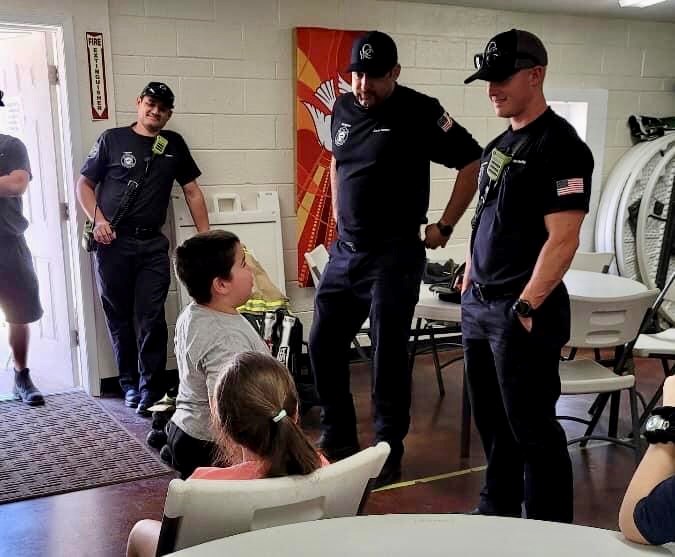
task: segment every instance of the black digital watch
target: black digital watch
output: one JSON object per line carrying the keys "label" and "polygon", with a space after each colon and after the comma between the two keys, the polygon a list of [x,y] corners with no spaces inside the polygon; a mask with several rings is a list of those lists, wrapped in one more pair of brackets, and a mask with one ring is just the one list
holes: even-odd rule
{"label": "black digital watch", "polygon": [[663,406],[653,409],[645,424],[644,436],[647,441],[652,444],[657,443],[666,443],[671,442],[675,443],[675,407],[667,406]]}
{"label": "black digital watch", "polygon": [[512,307],[512,309],[516,315],[523,317],[531,317],[534,311],[531,303],[527,300],[519,298]]}

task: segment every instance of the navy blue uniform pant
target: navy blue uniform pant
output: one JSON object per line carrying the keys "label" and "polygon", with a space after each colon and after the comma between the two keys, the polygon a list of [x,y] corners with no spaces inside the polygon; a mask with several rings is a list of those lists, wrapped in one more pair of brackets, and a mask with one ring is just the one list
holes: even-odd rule
{"label": "navy blue uniform pant", "polygon": [[360,252],[342,241],[335,242],[331,248],[330,260],[325,269],[316,293],[313,325],[310,334],[309,353],[322,409],[321,424],[324,436],[331,445],[339,446],[357,441],[357,425],[353,398],[350,389],[349,359],[351,342],[366,318],[370,317],[370,333],[372,342],[374,375],[373,394],[376,439],[390,442],[393,451],[402,454],[404,438],[408,431],[410,420],[411,384],[407,347],[414,308],[418,300],[420,283],[425,259],[424,244],[418,239],[413,239],[405,245],[401,243]]}
{"label": "navy blue uniform pant", "polygon": [[569,337],[570,317],[567,293],[561,284],[534,314],[532,331],[528,332],[511,309],[516,298],[512,296],[485,301],[473,287],[462,295],[462,327],[466,371],[473,414],[488,462],[485,483],[478,508],[484,513],[520,517],[523,500],[527,518],[564,522],[572,522],[573,485],[571,464],[564,431],[557,420],[555,407],[560,394],[559,364],[560,350]]}
{"label": "navy blue uniform pant", "polygon": [[142,395],[151,397],[160,396],[164,387],[163,378],[167,357],[167,344],[168,336],[164,307],[170,283],[170,269],[168,253],[169,243],[167,238],[158,233],[148,238],[139,238],[128,235],[121,235],[109,245],[98,244],[95,253],[95,262],[97,282],[114,354],[119,372],[120,385],[125,392],[131,388],[140,390]]}

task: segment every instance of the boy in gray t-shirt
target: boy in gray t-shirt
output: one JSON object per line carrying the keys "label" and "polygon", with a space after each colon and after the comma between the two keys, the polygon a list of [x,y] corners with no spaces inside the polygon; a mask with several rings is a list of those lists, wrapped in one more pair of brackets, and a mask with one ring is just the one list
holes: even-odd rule
{"label": "boy in gray t-shirt", "polygon": [[189,477],[196,467],[213,465],[216,454],[210,427],[210,401],[217,379],[227,362],[237,353],[247,351],[269,353],[267,346],[247,320],[235,309],[244,304],[251,294],[253,283],[252,271],[246,266],[244,251],[238,239],[234,234],[219,229],[193,236],[176,249],[175,262],[176,273],[194,301],[183,310],[176,324],[175,347],[180,381],[175,412],[167,428],[167,443],[173,465],[183,478]]}

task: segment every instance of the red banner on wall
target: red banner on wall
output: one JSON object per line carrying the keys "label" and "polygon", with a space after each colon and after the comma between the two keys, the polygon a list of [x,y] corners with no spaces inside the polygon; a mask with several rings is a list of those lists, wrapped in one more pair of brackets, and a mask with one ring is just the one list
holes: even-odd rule
{"label": "red banner on wall", "polygon": [[92,120],[106,120],[109,118],[108,114],[107,93],[103,38],[103,34],[98,32],[86,32],[90,88],[91,110]]}
{"label": "red banner on wall", "polygon": [[336,238],[336,228],[332,210],[329,172],[332,148],[331,121],[333,106],[337,97],[343,93],[351,91],[351,75],[345,71],[349,64],[352,41],[364,32],[301,27],[296,29],[296,202],[298,225],[298,282],[303,287],[312,282],[303,254],[322,243],[328,247]]}

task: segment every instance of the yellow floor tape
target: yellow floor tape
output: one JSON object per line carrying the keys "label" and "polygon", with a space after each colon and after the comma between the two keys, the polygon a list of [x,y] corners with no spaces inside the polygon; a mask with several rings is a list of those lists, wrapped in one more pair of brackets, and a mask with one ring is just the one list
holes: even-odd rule
{"label": "yellow floor tape", "polygon": [[453,472],[442,474],[406,481],[388,485],[379,488],[372,491],[373,493],[378,492],[395,489],[412,486],[418,484],[426,483],[430,482],[464,475],[485,470],[487,466],[483,465],[478,467],[470,468]]}
{"label": "yellow floor tape", "polygon": [[[413,486],[419,484],[427,483],[431,482],[465,475],[477,472],[484,471],[487,467],[484,465],[476,467],[461,470],[422,478],[387,485],[377,489],[372,490],[373,493]],[[583,449],[577,446],[570,450],[570,452],[578,452],[582,450],[588,450],[612,444],[612,443],[604,441],[606,442],[597,442],[590,446],[583,448]]]}

